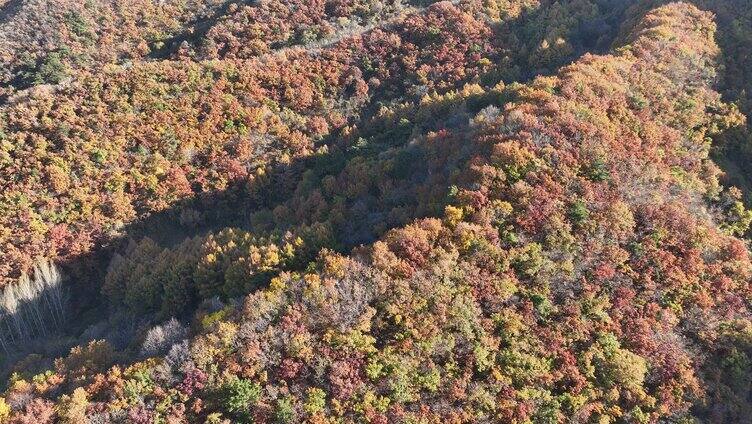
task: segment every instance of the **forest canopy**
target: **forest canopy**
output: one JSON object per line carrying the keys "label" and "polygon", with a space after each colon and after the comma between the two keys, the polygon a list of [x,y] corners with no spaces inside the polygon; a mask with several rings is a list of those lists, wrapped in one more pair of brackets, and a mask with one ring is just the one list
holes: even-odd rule
{"label": "forest canopy", "polygon": [[454,0],[304,0],[218,1],[0,0],[0,410],[0,423],[272,423],[744,423],[752,413],[752,262],[749,245],[750,145],[752,8],[745,0]]}

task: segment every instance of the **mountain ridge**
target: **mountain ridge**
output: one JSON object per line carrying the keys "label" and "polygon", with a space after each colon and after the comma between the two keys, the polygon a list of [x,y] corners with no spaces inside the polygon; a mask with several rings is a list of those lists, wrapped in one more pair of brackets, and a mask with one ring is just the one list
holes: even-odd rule
{"label": "mountain ridge", "polygon": [[[721,56],[713,15],[685,2],[633,2],[616,14],[607,2],[521,2],[509,7],[521,20],[494,18],[489,2],[440,2],[394,23],[395,32],[375,29],[309,54],[302,48],[278,57],[196,63],[189,54],[173,61],[140,63],[90,76],[59,93],[37,93],[6,106],[5,134],[22,147],[69,149],[71,164],[86,150],[94,167],[131,166],[127,181],[116,193],[137,195],[145,217],[104,237],[104,251],[87,244],[78,251],[96,256],[63,266],[74,285],[74,317],[95,314],[58,344],[17,362],[0,405],[0,418],[16,422],[646,422],[743,422],[749,411],[752,334],[749,307],[752,265],[744,236],[752,219],[737,190],[721,185],[722,172],[710,158],[713,146],[744,126],[744,116],[717,91]],[[59,164],[53,156],[33,165],[0,168],[5,183],[29,184],[19,194],[43,193],[44,184],[63,193],[80,182],[47,180]],[[588,53],[581,50],[604,42],[575,41],[590,30],[616,40],[608,52]],[[524,52],[513,52],[518,35],[546,34]],[[623,19],[622,29],[582,29],[596,16],[604,22]],[[49,122],[52,117],[76,124],[67,136]],[[519,64],[531,69],[555,68],[527,81]],[[86,140],[107,133],[99,145],[113,152],[88,149]],[[78,233],[54,236],[74,242],[89,230]],[[109,215],[94,216],[93,223],[108,225]],[[33,263],[28,247],[12,247]],[[30,204],[24,213],[38,213],[46,208]],[[185,154],[193,139],[200,153]],[[19,202],[7,209],[20,218]],[[49,241],[31,235],[38,247]],[[58,351],[74,344],[68,356]]]}

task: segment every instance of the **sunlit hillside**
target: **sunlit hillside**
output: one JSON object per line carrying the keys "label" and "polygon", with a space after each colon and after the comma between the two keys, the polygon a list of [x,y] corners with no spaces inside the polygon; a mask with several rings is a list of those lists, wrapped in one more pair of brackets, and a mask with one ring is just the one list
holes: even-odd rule
{"label": "sunlit hillside", "polygon": [[536,423],[748,423],[752,414],[752,264],[748,240],[752,218],[752,130],[752,4],[745,0],[257,0],[85,0],[0,0],[0,423]]}

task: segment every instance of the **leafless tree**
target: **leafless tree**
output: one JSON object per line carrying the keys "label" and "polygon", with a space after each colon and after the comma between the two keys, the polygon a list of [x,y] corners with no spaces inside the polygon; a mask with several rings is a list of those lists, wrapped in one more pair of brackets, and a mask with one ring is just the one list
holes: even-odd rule
{"label": "leafless tree", "polygon": [[55,330],[60,328],[65,321],[66,301],[64,291],[62,287],[62,276],[53,262],[47,259],[39,259],[33,267],[33,279],[27,274],[23,274],[15,284],[6,285],[0,292],[0,345],[7,353],[10,346],[35,336],[46,336]]}

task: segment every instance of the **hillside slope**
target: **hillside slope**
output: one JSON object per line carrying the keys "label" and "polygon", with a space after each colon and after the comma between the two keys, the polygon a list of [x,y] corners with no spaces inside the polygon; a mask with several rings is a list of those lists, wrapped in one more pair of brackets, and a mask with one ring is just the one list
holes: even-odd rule
{"label": "hillside slope", "polygon": [[[744,236],[752,220],[735,189],[721,185],[722,172],[710,158],[712,144],[744,131],[744,116],[717,91],[730,81],[722,64],[732,62],[718,46],[716,18],[702,2],[506,1],[414,2],[268,2],[217,5],[209,11],[180,3],[187,14],[159,47],[126,64],[108,55],[98,68],[69,66],[76,79],[53,85],[17,86],[2,106],[0,240],[3,250],[0,337],[12,373],[0,402],[0,419],[12,422],[180,422],[559,423],[745,422],[752,412],[752,262]],[[73,296],[69,307],[55,306],[55,280]],[[60,284],[50,263],[35,257],[54,257],[66,276]],[[34,298],[18,287],[38,287]],[[47,341],[23,347],[23,339]]]}

